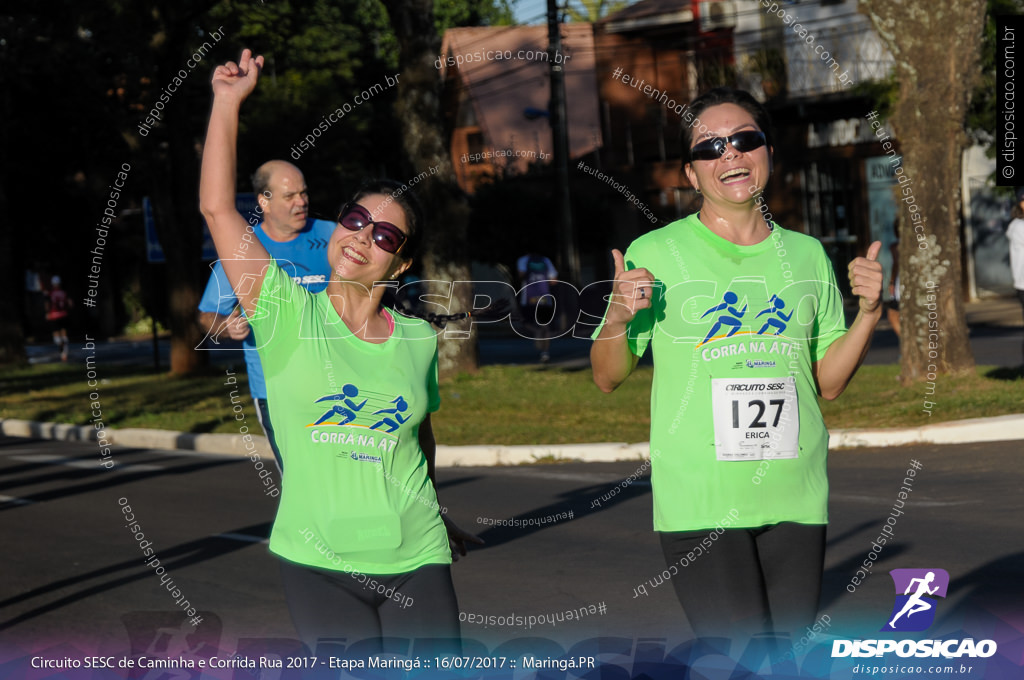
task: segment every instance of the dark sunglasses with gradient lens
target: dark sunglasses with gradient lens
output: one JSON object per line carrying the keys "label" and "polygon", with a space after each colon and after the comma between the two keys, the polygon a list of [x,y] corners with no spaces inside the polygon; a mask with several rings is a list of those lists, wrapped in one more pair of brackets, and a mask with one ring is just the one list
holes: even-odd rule
{"label": "dark sunglasses with gradient lens", "polygon": [[359,231],[372,224],[372,238],[375,244],[382,250],[391,254],[397,254],[405,242],[407,237],[398,227],[388,222],[373,220],[371,214],[361,205],[354,203],[347,203],[342,208],[337,220],[340,225],[351,231]]}
{"label": "dark sunglasses with gradient lens", "polygon": [[754,130],[745,130],[736,133],[726,138],[716,137],[707,139],[699,143],[690,149],[690,158],[694,161],[707,161],[716,160],[725,155],[727,148],[727,143],[733,147],[737,152],[744,153],[758,149],[766,144],[766,137],[762,131]]}

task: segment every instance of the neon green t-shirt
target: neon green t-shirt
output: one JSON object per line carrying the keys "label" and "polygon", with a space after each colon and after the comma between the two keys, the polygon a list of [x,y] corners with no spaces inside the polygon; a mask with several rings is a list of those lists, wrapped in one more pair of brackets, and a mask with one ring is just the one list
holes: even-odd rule
{"label": "neon green t-shirt", "polygon": [[812,365],[845,330],[842,301],[831,265],[817,239],[773,225],[773,233],[761,243],[742,247],[717,236],[692,215],[636,239],[625,254],[626,269],[647,268],[655,279],[651,308],[639,312],[628,327],[629,348],[639,357],[652,344],[655,371],[651,399],[651,462],[655,530],[682,531],[712,528],[736,511],[733,527],[757,527],[785,521],[813,524],[827,523],[827,486],[826,465],[828,434],[817,401]]}
{"label": "neon green t-shirt", "polygon": [[408,572],[426,564],[451,562],[446,531],[439,515],[437,500],[418,438],[418,427],[427,414],[439,408],[436,335],[425,321],[394,314],[394,333],[380,345],[356,339],[341,320],[325,291],[316,295],[297,285],[273,262],[266,271],[254,316],[250,319],[267,382],[268,398],[276,439],[285,465],[280,502],[270,541],[270,551],[292,562],[324,569],[385,575]]}

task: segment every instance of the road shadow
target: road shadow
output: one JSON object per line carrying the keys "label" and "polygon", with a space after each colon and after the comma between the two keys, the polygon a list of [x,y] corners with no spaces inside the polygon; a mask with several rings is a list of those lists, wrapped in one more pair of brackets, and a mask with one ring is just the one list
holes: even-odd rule
{"label": "road shadow", "polygon": [[[0,623],[0,631],[6,630],[27,621],[88,598],[140,580],[153,579],[159,584],[160,580],[156,575],[155,566],[140,566],[142,560],[136,556],[131,559],[110,564],[94,570],[56,581],[4,600],[0,602],[0,609],[41,597],[55,591],[78,586],[78,590],[59,599],[39,606]],[[209,536],[160,550],[157,556],[169,574],[176,570],[214,559],[249,547],[254,544],[229,538]],[[268,535],[273,522],[266,522],[242,527],[227,533],[260,536]],[[84,587],[83,582],[109,577],[113,574],[130,571],[138,572],[114,578],[106,578],[103,582]]]}
{"label": "road shadow", "polygon": [[1024,365],[1017,367],[1000,367],[989,370],[984,375],[984,377],[996,380],[1005,381],[1017,381],[1024,378]]}
{"label": "road shadow", "polygon": [[[507,518],[483,518],[479,519],[500,521],[502,525],[477,522],[489,527],[476,534],[485,541],[485,545],[470,547],[473,551],[490,549],[531,536],[546,529],[611,509],[622,503],[651,493],[649,474],[645,474],[626,484],[632,475],[620,481],[586,486],[560,493],[559,500]],[[569,518],[550,519],[565,513],[569,514]]]}
{"label": "road shadow", "polygon": [[[131,464],[120,465],[112,470],[101,469],[97,463],[97,470],[86,470],[76,469],[64,478],[90,480],[72,487],[39,492],[20,499],[37,503],[66,498],[103,489],[110,489],[126,484],[131,484],[157,477],[186,475],[220,466],[244,463],[245,458],[202,461],[158,470],[132,471]],[[17,510],[29,506],[15,503],[0,504],[0,512]],[[142,453],[145,449],[130,449],[129,452]],[[121,455],[119,451],[113,451],[115,460]],[[46,463],[32,464],[37,467]],[[4,470],[5,476],[10,471]]]}

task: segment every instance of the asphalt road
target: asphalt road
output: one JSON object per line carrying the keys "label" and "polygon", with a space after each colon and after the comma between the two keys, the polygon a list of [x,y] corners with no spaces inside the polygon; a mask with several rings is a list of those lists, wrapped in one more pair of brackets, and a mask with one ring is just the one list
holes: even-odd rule
{"label": "asphalt road", "polygon": [[[67,649],[176,653],[199,640],[232,652],[252,638],[274,638],[280,650],[295,645],[275,559],[264,544],[276,508],[247,459],[163,451],[114,449],[115,470],[101,469],[95,445],[0,438],[0,504],[6,553],[0,572],[0,649],[34,651]],[[691,637],[684,616],[669,584],[649,585],[665,568],[651,523],[650,484],[640,462],[439,469],[439,496],[453,518],[488,542],[452,567],[461,610],[466,614],[539,616],[594,605],[599,611],[576,620],[524,628],[463,623],[464,635],[489,645],[523,636],[542,637],[568,647],[590,636],[624,636],[660,648]],[[950,573],[950,589],[930,635],[963,629],[977,638],[1005,635],[1024,610],[1024,564],[1020,528],[1024,498],[1019,442],[841,451],[830,454],[831,515],[821,606],[832,635],[845,636],[883,626],[893,604],[893,586],[886,571],[897,568],[942,568]],[[193,633],[127,529],[120,505],[128,503],[165,569],[204,620]],[[846,588],[890,514],[913,459],[919,463],[908,502],[892,529],[896,539],[884,547],[866,580],[851,594]],[[572,511],[573,517],[527,527],[493,527],[483,520],[544,518]],[[594,502],[617,487],[621,490],[598,507]],[[621,485],[641,467],[638,481]],[[646,596],[636,589],[647,581]]]}

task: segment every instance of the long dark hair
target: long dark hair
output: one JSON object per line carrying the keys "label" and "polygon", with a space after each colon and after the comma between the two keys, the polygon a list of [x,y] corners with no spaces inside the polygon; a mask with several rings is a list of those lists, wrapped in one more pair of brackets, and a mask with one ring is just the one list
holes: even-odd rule
{"label": "long dark hair", "polygon": [[1021,207],[1021,203],[1024,202],[1024,189],[1020,189],[1015,195],[1015,197],[1011,207],[1011,219],[1024,219],[1024,211]]}

